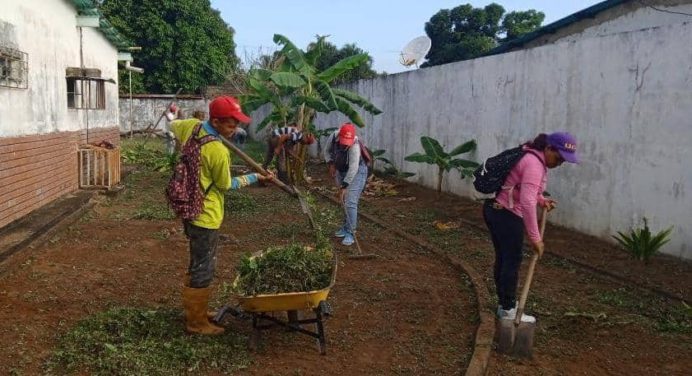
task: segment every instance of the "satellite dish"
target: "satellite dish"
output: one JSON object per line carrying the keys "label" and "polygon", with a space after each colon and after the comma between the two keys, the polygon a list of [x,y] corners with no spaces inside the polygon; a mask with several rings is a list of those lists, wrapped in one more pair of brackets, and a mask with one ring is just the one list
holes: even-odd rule
{"label": "satellite dish", "polygon": [[415,64],[416,67],[418,67],[418,63],[422,60],[431,48],[431,39],[426,36],[421,36],[415,38],[405,45],[400,55],[400,63],[403,65],[408,67]]}

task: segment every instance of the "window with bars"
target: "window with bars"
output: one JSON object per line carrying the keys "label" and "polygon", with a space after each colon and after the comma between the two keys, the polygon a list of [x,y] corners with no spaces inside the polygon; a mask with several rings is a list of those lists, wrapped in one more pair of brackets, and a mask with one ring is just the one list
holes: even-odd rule
{"label": "window with bars", "polygon": [[66,77],[67,83],[67,98],[68,108],[75,109],[105,109],[105,87],[104,80],[99,78],[83,77],[71,77]]}
{"label": "window with bars", "polygon": [[28,54],[24,52],[8,47],[0,46],[0,86],[5,87],[25,89],[28,88]]}

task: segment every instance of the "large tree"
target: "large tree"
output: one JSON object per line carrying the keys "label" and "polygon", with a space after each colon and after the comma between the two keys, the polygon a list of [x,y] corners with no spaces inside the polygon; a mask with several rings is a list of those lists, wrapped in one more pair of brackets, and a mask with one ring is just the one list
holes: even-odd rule
{"label": "large tree", "polygon": [[437,12],[425,25],[426,34],[432,39],[432,46],[426,57],[427,61],[421,66],[431,66],[475,58],[487,52],[501,43],[507,42],[539,27],[546,16],[541,12],[533,10],[512,12],[505,14],[505,9],[499,4],[493,3],[481,8],[475,8],[470,4],[461,5],[451,9],[443,9]]}
{"label": "large tree", "polygon": [[[205,86],[223,83],[228,73],[237,67],[238,59],[235,54],[234,30],[225,23],[218,11],[212,9],[209,0],[104,0],[99,9],[118,30],[142,49],[133,53],[136,65],[145,69],[144,75],[135,79],[141,80],[141,85],[136,84],[132,87],[152,93],[165,93],[175,92],[177,88],[182,88],[185,93],[199,92]],[[121,85],[122,89],[127,89],[127,85]]]}
{"label": "large tree", "polygon": [[[354,81],[361,79],[370,79],[378,76],[377,72],[372,69],[373,60],[370,55],[355,44],[346,44],[340,48],[329,42],[325,41],[322,51],[315,64],[315,68],[319,71],[325,70],[340,61],[349,57],[363,54],[367,56],[365,60],[355,68],[346,72],[332,81],[333,86],[342,83]],[[309,45],[308,49],[312,48]]]}

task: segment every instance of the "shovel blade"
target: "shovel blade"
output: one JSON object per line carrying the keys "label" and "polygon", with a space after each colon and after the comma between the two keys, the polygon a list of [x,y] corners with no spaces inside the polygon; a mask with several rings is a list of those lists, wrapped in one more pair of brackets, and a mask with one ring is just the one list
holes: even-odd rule
{"label": "shovel blade", "polygon": [[515,337],[515,331],[516,329],[513,320],[509,319],[498,319],[496,322],[497,350],[499,353],[508,354],[512,353]]}
{"label": "shovel blade", "polygon": [[533,348],[534,336],[536,324],[532,323],[521,322],[516,329],[516,333],[514,343],[513,355],[516,357],[525,358],[531,359],[533,354]]}

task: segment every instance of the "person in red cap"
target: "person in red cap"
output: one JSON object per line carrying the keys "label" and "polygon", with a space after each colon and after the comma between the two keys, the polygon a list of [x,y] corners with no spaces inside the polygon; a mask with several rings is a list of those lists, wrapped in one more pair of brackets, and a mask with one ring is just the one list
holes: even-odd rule
{"label": "person in red cap", "polygon": [[366,162],[362,157],[361,146],[356,134],[355,126],[350,123],[344,123],[339,129],[329,136],[324,151],[324,157],[329,166],[329,172],[339,188],[339,200],[343,203],[345,210],[344,224],[334,235],[343,239],[341,244],[349,246],[355,242],[354,234],[357,224],[357,215],[359,199],[367,181],[368,169]]}
{"label": "person in red cap", "polygon": [[[509,172],[500,191],[494,199],[486,200],[483,209],[483,216],[490,233],[495,252],[494,276],[499,305],[497,311],[498,318],[513,320],[516,316],[516,291],[522,255],[524,232],[528,234],[532,249],[541,257],[545,248],[539,230],[536,206],[552,210],[557,206],[556,201],[544,197],[543,193],[547,183],[547,170],[558,167],[564,162],[579,163],[579,156],[577,152],[577,140],[570,134],[563,131],[549,134],[539,134],[533,141],[523,144],[524,154]],[[535,317],[528,315],[523,315],[521,320],[525,322],[535,322]]]}
{"label": "person in red cap", "polygon": [[[219,230],[224,217],[224,197],[227,190],[240,188],[256,182],[270,180],[271,175],[265,177],[258,174],[250,174],[232,178],[230,173],[231,159],[230,151],[218,139],[201,145],[200,172],[200,184],[205,195],[201,214],[193,220],[183,222],[185,233],[189,240],[189,249],[190,255],[188,271],[184,280],[183,305],[185,310],[186,328],[188,332],[202,334],[221,334],[225,329],[210,323],[207,312],[208,301],[211,292],[210,285],[214,276],[216,257],[216,249],[219,238]],[[173,122],[172,131],[182,146],[191,137],[199,138],[209,135],[230,138],[240,123],[248,123],[252,120],[243,113],[236,98],[224,96],[213,99],[209,106],[209,120],[201,123],[201,127],[197,127],[200,123],[200,119],[192,118]],[[196,128],[198,133],[194,134]]]}

